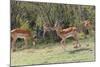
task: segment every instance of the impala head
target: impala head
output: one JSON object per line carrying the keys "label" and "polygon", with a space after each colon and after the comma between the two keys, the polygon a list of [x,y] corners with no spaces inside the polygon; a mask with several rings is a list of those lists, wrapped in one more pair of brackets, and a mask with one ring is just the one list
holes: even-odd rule
{"label": "impala head", "polygon": [[88,20],[87,20],[83,21],[83,23],[84,27],[88,28],[91,27],[92,23]]}
{"label": "impala head", "polygon": [[58,31],[62,29],[62,28],[59,22],[57,20],[54,25],[54,30]]}

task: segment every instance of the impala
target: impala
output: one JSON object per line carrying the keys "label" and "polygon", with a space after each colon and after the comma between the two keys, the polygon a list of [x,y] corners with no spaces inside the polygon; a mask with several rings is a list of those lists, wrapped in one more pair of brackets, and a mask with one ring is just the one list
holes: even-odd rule
{"label": "impala", "polygon": [[89,34],[89,30],[91,26],[91,22],[89,20],[85,20],[84,22],[83,20],[83,31],[85,35],[88,35]]}
{"label": "impala", "polygon": [[28,40],[31,38],[33,42],[33,45],[35,45],[35,40],[30,31],[28,30],[17,28],[12,30],[11,29],[11,34],[12,42],[12,46],[11,46],[13,51],[17,50],[16,49],[16,40],[19,38],[24,39],[24,43],[25,42],[24,48],[28,48]]}
{"label": "impala", "polygon": [[46,31],[47,32],[52,31],[52,27],[51,27],[50,23],[44,23],[43,26],[43,38],[45,38]]}
{"label": "impala", "polygon": [[65,48],[65,45],[64,44],[66,39],[70,37],[73,37],[75,41],[73,44],[75,45],[74,48],[80,47],[82,45],[79,44],[78,35],[77,28],[75,27],[71,27],[63,29],[62,29],[58,23],[56,21],[54,28],[55,29],[57,34],[61,39],[60,43],[61,43],[63,48]]}

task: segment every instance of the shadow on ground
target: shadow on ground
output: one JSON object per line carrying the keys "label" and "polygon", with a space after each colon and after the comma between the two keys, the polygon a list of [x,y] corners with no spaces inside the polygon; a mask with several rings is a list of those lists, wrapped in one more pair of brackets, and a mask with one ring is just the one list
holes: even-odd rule
{"label": "shadow on ground", "polygon": [[94,51],[92,49],[88,48],[79,48],[81,49],[76,49],[68,52],[71,54],[83,51]]}

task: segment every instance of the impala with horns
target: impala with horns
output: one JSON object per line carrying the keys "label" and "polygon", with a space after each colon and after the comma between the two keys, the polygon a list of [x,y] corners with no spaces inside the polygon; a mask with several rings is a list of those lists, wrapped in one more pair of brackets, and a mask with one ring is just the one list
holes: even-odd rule
{"label": "impala with horns", "polygon": [[16,40],[19,38],[24,39],[25,44],[24,47],[24,48],[28,48],[28,40],[31,39],[32,39],[33,45],[35,45],[35,37],[37,36],[32,36],[32,34],[29,30],[17,28],[12,30],[11,31],[12,44],[11,46],[13,51],[16,51],[17,46],[16,45]]}
{"label": "impala with horns", "polygon": [[63,29],[62,28],[58,22],[56,22],[54,26],[54,30],[55,29],[57,34],[61,39],[60,44],[61,42],[62,47],[65,48],[65,45],[64,44],[66,39],[70,37],[73,37],[75,41],[73,44],[74,44],[74,48],[80,47],[81,45],[79,43],[78,35],[77,28],[75,27],[71,27]]}

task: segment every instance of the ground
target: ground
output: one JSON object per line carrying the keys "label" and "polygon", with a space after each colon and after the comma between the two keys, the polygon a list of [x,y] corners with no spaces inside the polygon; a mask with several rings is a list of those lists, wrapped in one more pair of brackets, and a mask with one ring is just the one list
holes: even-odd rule
{"label": "ground", "polygon": [[[69,42],[65,44],[67,45],[65,51],[62,47],[61,49],[61,45],[58,43],[54,43],[56,44],[52,43],[46,44],[47,46],[40,48],[34,48],[26,49],[14,52],[11,52],[11,66],[24,65],[44,64],[55,63],[63,63],[72,62],[76,62],[91,61],[95,61],[95,45],[94,38],[91,38],[87,40],[80,40],[80,42],[82,46],[79,48],[73,48],[72,42]],[[88,47],[87,45],[88,43]]]}

